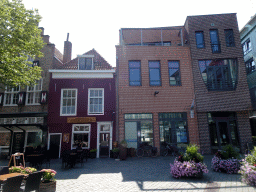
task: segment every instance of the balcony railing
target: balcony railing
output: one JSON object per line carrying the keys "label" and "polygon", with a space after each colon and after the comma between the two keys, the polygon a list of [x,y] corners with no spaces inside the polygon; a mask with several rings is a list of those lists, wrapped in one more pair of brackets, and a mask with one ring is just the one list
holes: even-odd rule
{"label": "balcony railing", "polygon": [[220,44],[218,43],[219,44],[215,44],[211,43],[212,53],[220,53],[221,51]]}

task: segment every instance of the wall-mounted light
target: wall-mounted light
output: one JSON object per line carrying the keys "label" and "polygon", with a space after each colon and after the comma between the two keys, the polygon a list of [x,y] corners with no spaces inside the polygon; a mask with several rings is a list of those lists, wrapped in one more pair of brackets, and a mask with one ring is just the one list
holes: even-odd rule
{"label": "wall-mounted light", "polygon": [[155,97],[158,93],[159,95],[159,91],[155,91],[154,94]]}

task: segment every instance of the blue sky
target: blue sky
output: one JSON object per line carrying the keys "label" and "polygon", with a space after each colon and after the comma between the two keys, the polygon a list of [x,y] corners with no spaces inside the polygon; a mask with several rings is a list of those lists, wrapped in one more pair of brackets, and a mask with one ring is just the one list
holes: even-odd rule
{"label": "blue sky", "polygon": [[119,29],[122,28],[158,27],[177,26],[183,25],[187,16],[192,15],[218,14],[225,13],[237,13],[239,29],[243,27],[256,12],[256,0],[245,0],[241,1],[235,0],[216,0],[212,1],[204,0],[185,0],[181,1],[167,0],[131,0],[127,1],[119,0],[69,0],[22,0],[27,9],[38,9],[42,19],[39,26],[45,28],[45,34],[50,36],[50,41],[55,44],[58,49],[63,53],[64,43],[67,37],[67,33],[69,33],[69,39],[72,43],[72,58],[75,58],[77,55],[85,53],[93,48],[97,50],[112,66],[116,66],[116,60],[115,47],[119,42]]}

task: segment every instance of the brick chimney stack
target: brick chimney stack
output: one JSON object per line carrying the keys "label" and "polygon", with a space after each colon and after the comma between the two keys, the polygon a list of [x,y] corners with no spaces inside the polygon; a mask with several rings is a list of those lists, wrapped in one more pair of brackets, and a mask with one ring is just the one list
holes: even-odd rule
{"label": "brick chimney stack", "polygon": [[64,43],[64,52],[63,59],[63,63],[66,63],[70,61],[72,56],[72,44],[73,43],[69,42],[69,32],[67,35],[67,39]]}

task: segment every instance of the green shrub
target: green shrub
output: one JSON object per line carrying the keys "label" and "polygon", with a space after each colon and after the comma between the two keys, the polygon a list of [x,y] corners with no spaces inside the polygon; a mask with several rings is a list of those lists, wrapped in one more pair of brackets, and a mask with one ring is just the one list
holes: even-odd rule
{"label": "green shrub", "polygon": [[95,149],[91,149],[90,152],[97,152],[97,151],[96,147]]}
{"label": "green shrub", "polygon": [[119,148],[115,148],[111,150],[113,151],[112,152],[116,153],[119,152],[120,149]]}
{"label": "green shrub", "polygon": [[194,144],[190,145],[192,144],[188,145],[185,153],[183,157],[183,160],[186,161],[190,161],[192,160],[196,162],[196,163],[203,162],[203,156],[198,152],[199,148],[197,145]]}
{"label": "green shrub", "polygon": [[251,154],[250,154],[245,158],[247,162],[254,165],[255,163],[256,165],[256,146],[254,146],[254,148],[251,152]]}
{"label": "green shrub", "polygon": [[233,146],[229,144],[229,145],[224,146],[222,152],[221,150],[221,155],[222,159],[229,159],[233,158],[235,159],[239,158],[240,154],[239,153],[239,149],[234,147]]}

